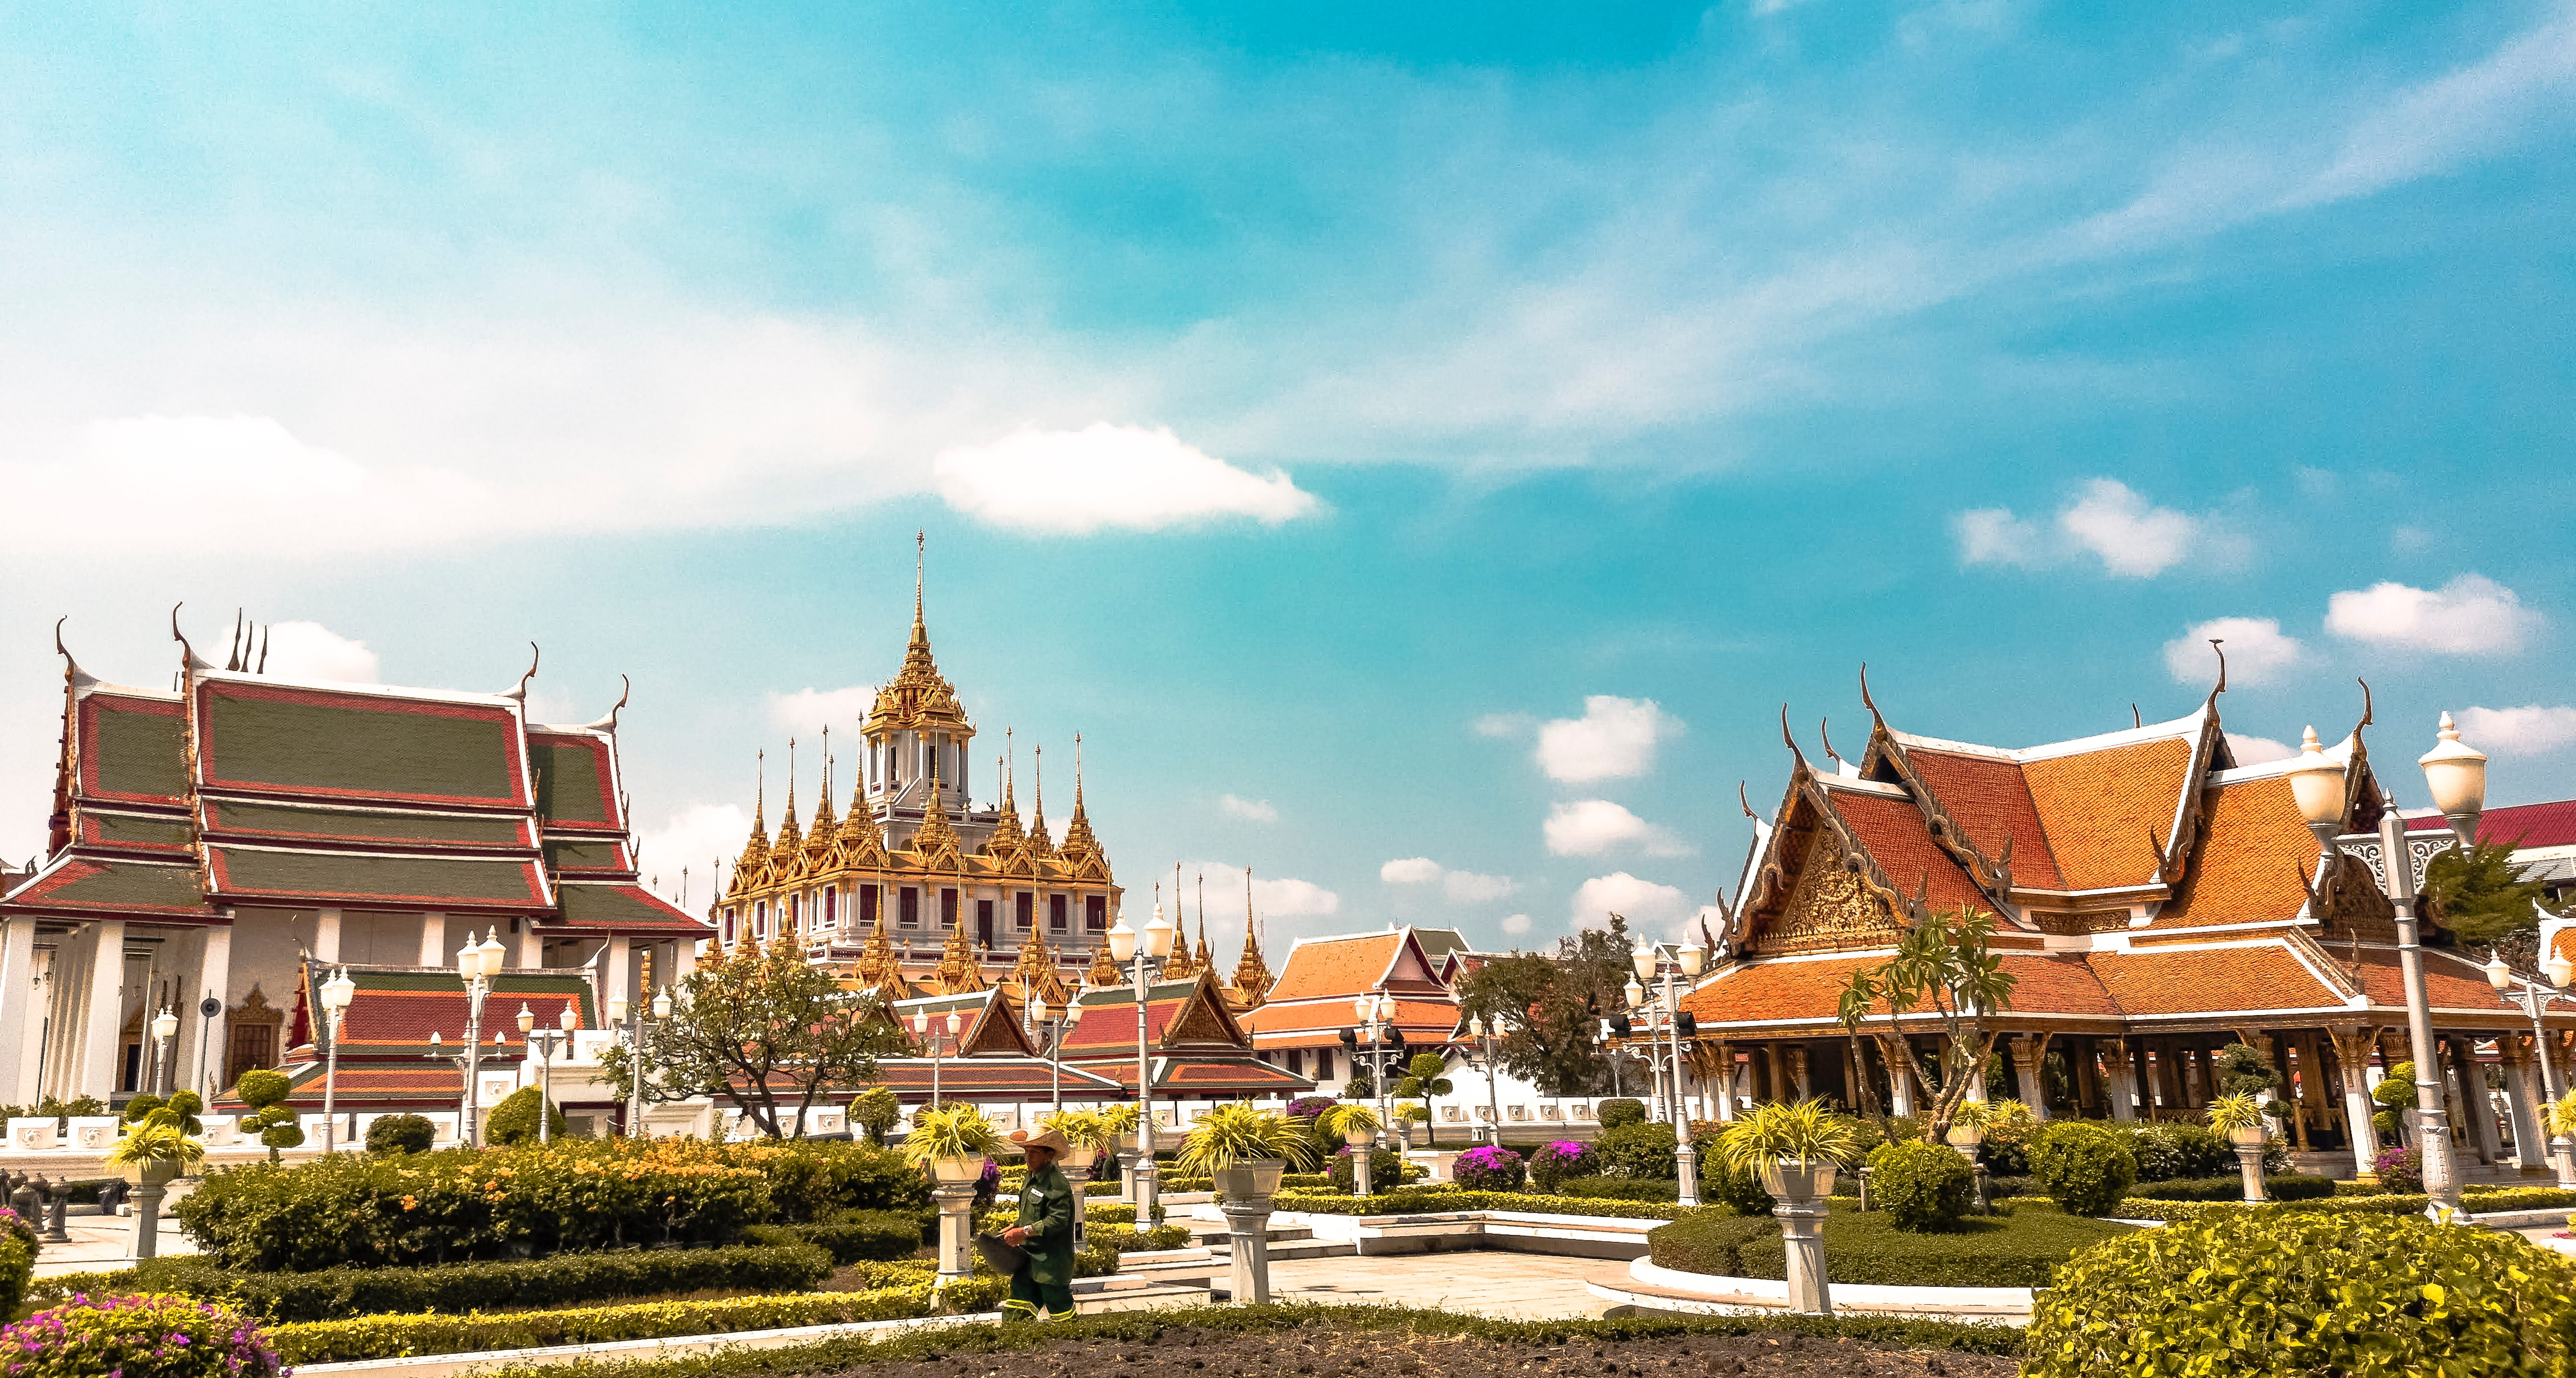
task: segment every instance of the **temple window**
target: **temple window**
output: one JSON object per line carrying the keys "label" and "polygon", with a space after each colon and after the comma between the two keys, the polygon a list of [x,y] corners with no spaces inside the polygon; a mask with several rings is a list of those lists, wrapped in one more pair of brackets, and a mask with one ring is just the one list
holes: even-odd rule
{"label": "temple window", "polygon": [[858,886],[859,908],[859,922],[862,927],[873,926],[877,920],[879,907],[878,885],[870,884]]}
{"label": "temple window", "polygon": [[1067,897],[1061,894],[1053,894],[1048,897],[1049,913],[1049,921],[1048,926],[1051,931],[1064,931],[1067,925]]}
{"label": "temple window", "polygon": [[729,907],[723,912],[723,939],[726,944],[732,944],[738,941],[737,930],[737,910]]}
{"label": "temple window", "polygon": [[1085,931],[1102,932],[1108,928],[1107,914],[1107,896],[1094,894],[1086,897]]}
{"label": "temple window", "polygon": [[898,922],[901,927],[914,928],[919,926],[919,891],[916,887],[907,886],[899,888],[898,901]]}
{"label": "temple window", "polygon": [[766,900],[755,903],[752,926],[752,935],[755,940],[765,940],[768,934],[768,905]]}
{"label": "temple window", "polygon": [[1021,931],[1032,929],[1034,916],[1034,895],[1030,892],[1018,892],[1015,898],[1015,928]]}
{"label": "temple window", "polygon": [[943,888],[940,893],[941,926],[951,928],[956,927],[959,921],[959,894],[955,888]]}
{"label": "temple window", "polygon": [[837,904],[838,886],[827,887],[822,893],[822,912],[820,918],[820,926],[827,929],[835,927],[837,923]]}

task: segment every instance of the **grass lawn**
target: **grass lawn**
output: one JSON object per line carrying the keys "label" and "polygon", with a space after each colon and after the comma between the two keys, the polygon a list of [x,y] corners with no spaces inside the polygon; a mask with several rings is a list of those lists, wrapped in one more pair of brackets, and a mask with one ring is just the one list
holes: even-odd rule
{"label": "grass lawn", "polygon": [[[1837,1283],[1914,1286],[2045,1287],[2056,1266],[2081,1249],[2137,1227],[2067,1215],[2049,1203],[2021,1202],[1992,1217],[1967,1217],[1952,1231],[1915,1233],[1896,1230],[1885,1212],[1861,1213],[1854,1203],[1834,1201],[1824,1231],[1828,1280]],[[1657,1264],[1688,1271],[1771,1279],[1785,1278],[1785,1249],[1776,1221],[1768,1217],[1704,1216],[1657,1228],[1648,1238]]]}

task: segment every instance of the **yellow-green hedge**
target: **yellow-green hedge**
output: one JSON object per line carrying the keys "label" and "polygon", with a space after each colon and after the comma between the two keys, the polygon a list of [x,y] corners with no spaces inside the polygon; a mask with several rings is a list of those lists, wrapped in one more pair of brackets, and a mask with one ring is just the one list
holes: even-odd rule
{"label": "yellow-green hedge", "polygon": [[[915,1318],[932,1314],[936,1304],[931,1287],[925,1283],[850,1293],[810,1293],[697,1301],[671,1301],[546,1311],[458,1315],[385,1314],[274,1326],[267,1332],[284,1364],[298,1365],[763,1330],[837,1323]],[[966,1278],[952,1284],[944,1301],[948,1311],[981,1311],[997,1305],[1007,1286],[992,1278]]]}

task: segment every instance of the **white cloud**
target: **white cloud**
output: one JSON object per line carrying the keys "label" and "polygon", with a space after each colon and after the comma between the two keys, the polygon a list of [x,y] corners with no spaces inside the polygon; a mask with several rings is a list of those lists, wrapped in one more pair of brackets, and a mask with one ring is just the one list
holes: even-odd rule
{"label": "white cloud", "polygon": [[1379,868],[1382,882],[1390,884],[1440,884],[1444,900],[1455,905],[1487,902],[1511,894],[1520,887],[1509,877],[1446,869],[1426,856],[1387,861]]}
{"label": "white cloud", "polygon": [[1578,926],[1604,926],[1613,911],[1625,917],[1633,931],[1650,932],[1661,930],[1667,937],[1696,933],[1699,919],[1708,919],[1714,932],[1719,913],[1714,906],[1695,904],[1683,890],[1636,877],[1624,871],[1587,880],[1576,890],[1571,909],[1572,921]]}
{"label": "white cloud", "polygon": [[1517,913],[1504,917],[1499,924],[1504,933],[1515,936],[1527,934],[1532,926],[1531,917],[1525,913]]}
{"label": "white cloud", "polygon": [[715,893],[711,888],[717,861],[729,868],[747,841],[752,821],[745,811],[735,804],[692,804],[668,816],[660,827],[640,832],[636,841],[638,868],[647,879],[658,878],[660,891],[677,894],[683,868],[687,869],[693,907],[700,908]]}
{"label": "white cloud", "polygon": [[1548,850],[1557,855],[1599,855],[1624,846],[1634,846],[1652,856],[1686,855],[1692,849],[1668,830],[1648,823],[1617,802],[1596,799],[1556,804],[1542,826]]}
{"label": "white cloud", "polygon": [[1056,534],[1084,535],[1105,528],[1148,530],[1229,517],[1249,517],[1272,526],[1313,512],[1318,502],[1277,469],[1264,476],[1242,471],[1178,439],[1170,430],[1098,423],[1077,431],[1050,431],[1027,426],[989,445],[954,447],[939,455],[932,466],[938,490],[951,507],[993,525]]}
{"label": "white cloud", "polygon": [[2365,590],[2336,592],[2331,598],[2325,624],[2329,633],[2386,648],[2469,655],[2515,652],[2544,620],[2538,612],[2523,607],[2514,591],[2475,573],[2462,574],[2435,591],[2385,581]]}
{"label": "white cloud", "polygon": [[[381,682],[378,656],[361,641],[342,637],[313,621],[280,622],[260,629],[265,639],[266,657],[264,663],[266,673],[292,679],[327,680],[369,684]],[[210,647],[201,646],[200,653],[221,663]]]}
{"label": "white cloud", "polygon": [[2576,85],[2576,13],[2561,5],[2550,21],[2518,37],[2479,62],[2413,88],[2396,100],[2353,124],[2332,163],[2283,202],[2287,209],[2370,193],[2440,171],[2531,136],[2539,111],[2563,106]]}
{"label": "white cloud", "polygon": [[2551,753],[2576,742],[2576,707],[2532,705],[2499,709],[2472,707],[2460,711],[2455,718],[2464,742],[2497,756],[2533,756]]}
{"label": "white cloud", "polygon": [[2238,766],[2248,766],[2288,758],[2298,754],[2298,749],[2281,741],[2245,734],[2231,732],[2224,734]]}
{"label": "white cloud", "polygon": [[792,693],[771,692],[767,696],[768,715],[773,725],[786,730],[811,732],[825,725],[843,729],[863,720],[872,708],[877,690],[874,686],[858,685],[830,690],[819,690],[810,686]]}
{"label": "white cloud", "polygon": [[1247,800],[1229,793],[1222,796],[1219,802],[1221,811],[1229,816],[1254,822],[1267,823],[1277,822],[1279,816],[1277,808],[1266,800]]}
{"label": "white cloud", "polygon": [[1381,882],[1393,884],[1416,884],[1438,881],[1444,869],[1436,862],[1425,856],[1387,861],[1380,867]]}
{"label": "white cloud", "polygon": [[1479,735],[1498,738],[1509,738],[1526,734],[1536,727],[1537,721],[1533,716],[1523,713],[1495,713],[1481,716],[1473,722],[1473,730]]}
{"label": "white cloud", "polygon": [[1656,744],[1682,734],[1685,725],[1649,700],[1594,694],[1586,697],[1583,718],[1550,720],[1540,727],[1535,759],[1550,778],[1570,783],[1640,776],[1652,769]]}
{"label": "white cloud", "polygon": [[2252,686],[2273,683],[2299,662],[2305,652],[2302,641],[2283,634],[2276,618],[2222,617],[2193,625],[2181,636],[2164,644],[2163,653],[2166,668],[2177,682],[2195,686],[2215,682],[2218,660],[2208,643],[2213,637],[2222,640],[2231,684]]}
{"label": "white cloud", "polygon": [[[1309,881],[1288,877],[1255,879],[1251,887],[1256,919],[1265,924],[1272,920],[1331,915],[1338,912],[1342,904],[1337,893]],[[1219,930],[1239,933],[1243,865],[1221,861],[1192,861],[1183,864],[1184,874],[1207,876],[1209,883],[1208,907]]]}
{"label": "white cloud", "polygon": [[2117,480],[2099,477],[2087,480],[2047,527],[2004,508],[1972,509],[1953,516],[1952,525],[1964,565],[1990,564],[2034,568],[2052,565],[2086,554],[2096,557],[2109,575],[2134,578],[2151,578],[2195,555],[2231,562],[2239,556],[2241,543],[2221,534],[2212,519],[2158,506]]}

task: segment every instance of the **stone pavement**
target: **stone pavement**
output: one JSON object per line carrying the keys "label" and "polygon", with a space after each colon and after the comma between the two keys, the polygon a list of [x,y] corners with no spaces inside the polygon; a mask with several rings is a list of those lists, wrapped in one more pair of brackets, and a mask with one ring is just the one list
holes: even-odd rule
{"label": "stone pavement", "polygon": [[1586,1291],[1584,1278],[1619,1265],[1599,1259],[1480,1250],[1384,1256],[1346,1256],[1276,1261],[1270,1266],[1274,1300],[1289,1302],[1396,1304],[1469,1313],[1501,1319],[1553,1319],[1602,1316],[1613,1304]]}
{"label": "stone pavement", "polygon": [[[135,1261],[132,1250],[136,1221],[131,1217],[91,1215],[67,1215],[65,1226],[72,1243],[42,1243],[34,1273],[40,1278],[69,1273],[112,1270],[129,1266]],[[179,1228],[176,1219],[165,1209],[160,1218],[156,1246],[160,1256],[196,1253],[196,1247]]]}

